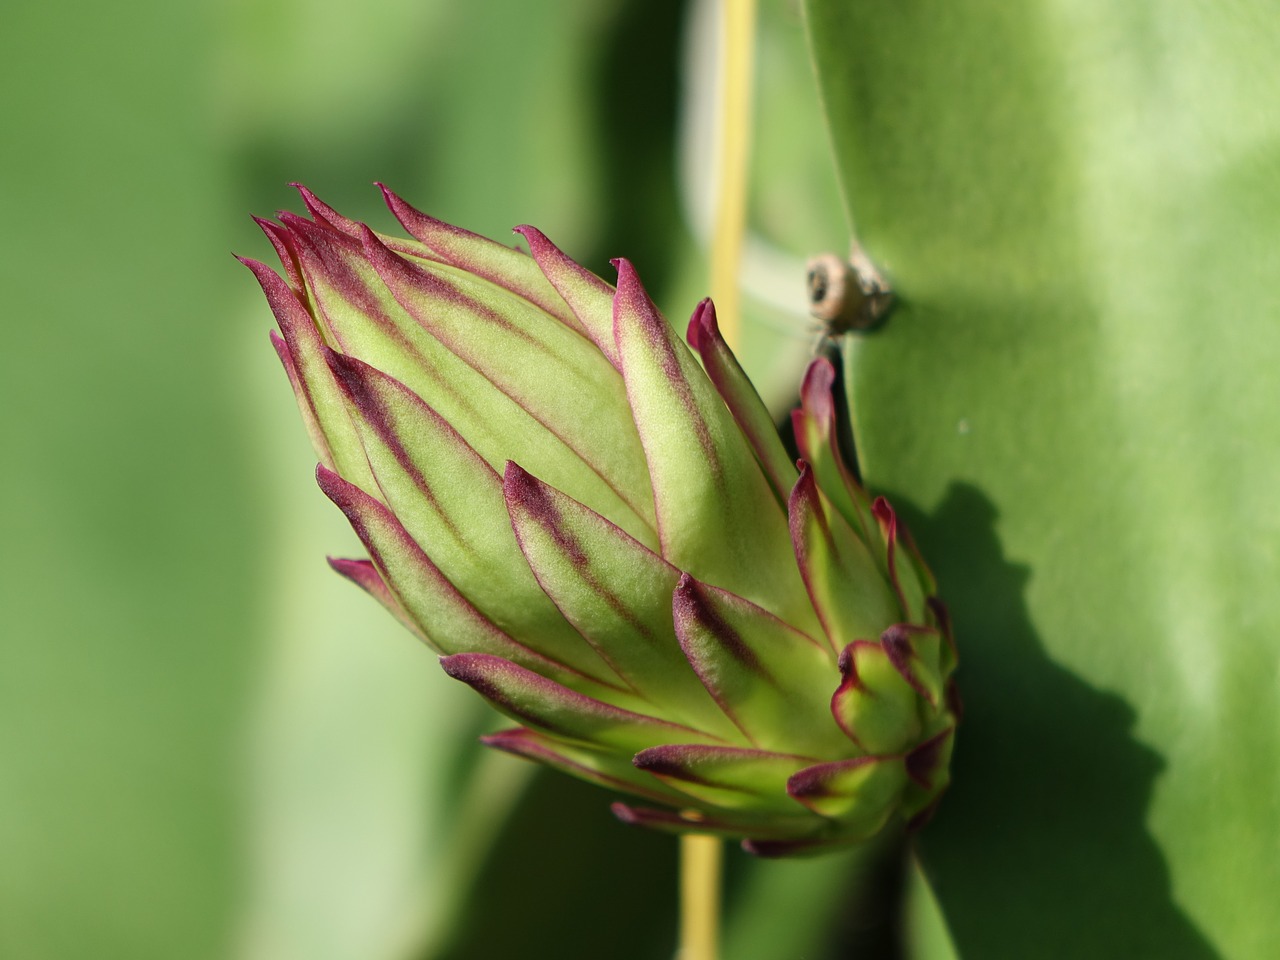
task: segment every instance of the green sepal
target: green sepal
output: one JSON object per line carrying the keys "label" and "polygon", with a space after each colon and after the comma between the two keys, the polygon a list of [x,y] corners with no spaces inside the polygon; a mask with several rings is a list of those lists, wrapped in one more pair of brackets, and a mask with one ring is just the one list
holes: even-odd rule
{"label": "green sepal", "polygon": [[848,523],[870,547],[880,545],[879,529],[871,510],[871,500],[846,463],[840,450],[838,437],[836,400],[833,392],[836,376],[834,366],[824,357],[817,357],[810,364],[803,378],[800,393],[801,407],[792,412],[792,424],[800,456],[812,467],[818,486]]}
{"label": "green sepal", "polygon": [[649,464],[663,558],[703,580],[725,586],[806,632],[817,633],[817,621],[796,568],[789,560],[787,521],[739,428],[699,364],[654,307],[628,260],[617,260],[618,288],[614,303],[614,333],[632,414]]}
{"label": "green sepal", "polygon": [[[545,275],[545,269],[530,256],[512,247],[439,220],[416,209],[386,187],[378,183],[388,207],[408,232],[426,247],[427,251],[415,251],[407,245],[403,252],[412,252],[419,257],[445,263],[465,272],[484,279],[537,306],[563,323],[584,333],[575,314],[558,291],[553,278]],[[391,247],[394,242],[379,235],[379,239]]]}
{"label": "green sepal", "polygon": [[568,622],[574,626],[637,694],[654,705],[664,716],[726,738],[736,738],[737,730],[707,693],[674,641],[671,599],[681,572],[616,526],[573,499],[538,480],[515,463],[507,463],[502,487],[516,540],[543,592],[552,600]]}
{"label": "green sepal", "polygon": [[[288,285],[300,302],[306,302],[305,283],[295,251],[287,231],[282,225],[256,216],[252,218],[267,237],[281,262]],[[244,258],[238,258],[241,262],[245,262]]]}
{"label": "green sepal", "polygon": [[902,801],[904,815],[912,820],[912,827],[919,827],[950,784],[950,763],[954,747],[956,719],[948,713],[944,713],[935,720],[932,730],[936,730],[905,757],[905,766],[910,779]]}
{"label": "green sepal", "polygon": [[299,374],[287,343],[281,335],[273,330],[269,332],[269,338],[285,371],[296,401],[307,434],[313,449],[321,463],[331,469],[335,468],[334,457],[323,429],[312,408],[306,385]]}
{"label": "green sepal", "polygon": [[567,742],[536,731],[521,727],[501,731],[481,737],[481,742],[495,749],[552,767],[573,776],[606,788],[625,792],[663,803],[681,805],[689,803],[689,798],[635,767],[625,753]]}
{"label": "green sepal", "polygon": [[[639,443],[633,436],[618,442],[633,447],[634,479],[643,485],[638,491],[627,487],[629,503],[570,446],[562,435],[578,424],[545,424],[491,379],[482,363],[478,368],[451,350],[455,343],[445,343],[404,308],[385,284],[373,260],[389,275],[424,276],[430,289],[442,298],[441,310],[452,297],[451,314],[455,319],[477,301],[458,291],[458,284],[518,303],[498,288],[446,266],[416,266],[395,255],[361,225],[355,238],[331,227],[287,214],[279,215],[297,254],[318,321],[329,343],[403,383],[448,421],[496,471],[510,458],[518,460],[561,489],[570,490],[637,536],[654,538],[651,501]],[[460,338],[464,345],[495,323],[492,312],[470,312],[474,326]],[[537,315],[545,328],[561,330],[589,351],[587,341],[552,318],[523,303],[524,311]],[[622,397],[621,384],[602,391],[596,383],[592,392]],[[421,309],[429,309],[421,297],[415,301]],[[606,361],[601,366],[617,379]]]}
{"label": "green sepal", "polygon": [[616,369],[621,369],[613,332],[613,303],[615,288],[568,257],[540,231],[528,225],[521,225],[513,229],[529,243],[531,255],[545,276],[568,305],[579,327]]}
{"label": "green sepal", "polygon": [[404,385],[354,358],[330,353],[330,363],[349,398],[367,457],[385,501],[398,520],[453,585],[505,633],[603,683],[622,686],[615,673],[563,618],[528,569],[511,529],[500,478],[451,426]]}
{"label": "green sepal", "polygon": [[287,371],[318,457],[326,466],[340,473],[367,492],[376,493],[377,489],[342,394],[327,364],[326,347],[310,313],[281,277],[261,262],[242,257],[241,262],[250,268],[261,286],[283,336],[283,343],[277,341],[277,351]]}
{"label": "green sepal", "polygon": [[458,654],[442,658],[441,665],[450,676],[468,684],[505,715],[523,724],[557,738],[633,753],[655,744],[674,740],[713,743],[718,741],[705,733],[585,695],[500,657],[483,654]]}
{"label": "green sepal", "polygon": [[789,521],[795,559],[815,609],[834,650],[841,650],[854,640],[876,636],[887,626],[901,618],[895,598],[874,557],[841,514],[828,508],[828,502],[817,486],[812,469],[804,461],[788,505]]}
{"label": "green sepal", "polygon": [[831,712],[839,728],[862,750],[869,754],[897,753],[918,740],[923,728],[919,693],[898,668],[881,643],[861,640],[848,644],[841,653],[839,663],[842,681],[831,699]]}
{"label": "green sepal", "polygon": [[728,408],[750,446],[780,505],[785,505],[797,477],[796,466],[782,444],[777,428],[770,413],[719,330],[713,302],[709,298],[703,300],[694,311],[688,325],[686,337],[691,347],[698,352],[706,372]]}
{"label": "green sepal", "polygon": [[635,767],[695,799],[716,809],[731,810],[743,809],[763,813],[797,814],[797,803],[787,792],[788,779],[799,770],[814,763],[815,759],[761,750],[686,744],[664,744],[640,752],[632,759]]}
{"label": "green sepal", "polygon": [[884,544],[884,560],[902,611],[902,619],[915,623],[924,623],[929,615],[926,600],[933,592],[933,580],[891,505],[884,497],[877,497],[871,508],[880,528]]}
{"label": "green sepal", "polygon": [[369,571],[351,567],[347,560],[339,571],[355,580],[398,616],[396,606],[414,623],[414,633],[439,653],[484,653],[502,657],[543,674],[566,686],[596,696],[613,696],[616,688],[597,682],[569,666],[528,647],[502,631],[471,604],[441,572],[385,505],[321,465],[316,472],[317,482],[325,494],[345,514],[370,556],[382,589],[369,577]]}
{"label": "green sepal", "polygon": [[848,743],[832,722],[817,691],[829,689],[836,676],[834,657],[825,645],[794,629],[767,611],[731,593],[700,582],[685,573],[673,595],[674,622],[681,649],[709,693],[740,730],[748,746],[762,750],[820,756],[848,751]]}
{"label": "green sepal", "polygon": [[790,795],[816,813],[840,821],[840,833],[857,838],[870,836],[882,828],[897,808],[898,800],[908,780],[902,757],[869,756],[814,765],[791,776],[788,786]]}
{"label": "green sepal", "polygon": [[[400,623],[421,641],[438,650],[438,646],[432,643],[423,627],[412,617],[384,580],[373,561],[348,558],[330,557],[326,558],[331,569],[358,586],[378,602]],[[429,561],[422,555],[421,560],[429,565]],[[400,528],[399,535],[407,537]]]}
{"label": "green sepal", "polygon": [[[377,183],[388,207],[415,240],[377,234],[379,241],[395,252],[418,261],[448,265],[484,279],[538,306],[570,326],[576,326],[576,319],[528,256],[511,247],[429,216],[413,207],[381,183]],[[317,223],[324,223],[358,242],[367,226],[346,217],[324,202],[302,184],[293,183],[309,212]]]}
{"label": "green sepal", "polygon": [[905,624],[897,624],[885,630],[881,637],[881,642],[900,672],[930,706],[936,709],[943,703],[947,674],[943,672],[946,656],[950,651],[945,639],[938,629]]}
{"label": "green sepal", "polygon": [[365,254],[400,306],[448,349],[519,406],[572,452],[558,472],[546,480],[642,537],[656,525],[644,451],[633,431],[584,429],[584,425],[628,423],[631,414],[618,372],[585,336],[497,286],[456,270],[412,263],[393,253],[366,228],[362,235]]}

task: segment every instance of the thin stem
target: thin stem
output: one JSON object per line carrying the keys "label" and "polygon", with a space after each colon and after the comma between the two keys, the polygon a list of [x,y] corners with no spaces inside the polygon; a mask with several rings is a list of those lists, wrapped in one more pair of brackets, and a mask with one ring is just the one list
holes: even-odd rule
{"label": "thin stem", "polygon": [[731,347],[739,348],[741,337],[741,300],[739,282],[740,263],[746,227],[748,162],[749,158],[756,15],[756,0],[721,0],[720,117],[717,156],[718,171],[715,225],[711,253],[711,291],[721,332]]}
{"label": "thin stem", "polygon": [[[722,51],[720,62],[720,111],[716,213],[711,253],[711,291],[721,332],[731,347],[741,346],[740,264],[746,227],[748,160],[749,156],[756,14],[756,0],[720,0]],[[678,960],[717,960],[719,953],[719,924],[723,846],[718,837],[692,834],[681,836],[680,855],[681,922]]]}
{"label": "thin stem", "polygon": [[680,946],[676,960],[717,960],[719,949],[719,920],[721,877],[723,853],[722,842],[718,837],[694,834],[681,836],[680,846],[681,860],[681,915]]}

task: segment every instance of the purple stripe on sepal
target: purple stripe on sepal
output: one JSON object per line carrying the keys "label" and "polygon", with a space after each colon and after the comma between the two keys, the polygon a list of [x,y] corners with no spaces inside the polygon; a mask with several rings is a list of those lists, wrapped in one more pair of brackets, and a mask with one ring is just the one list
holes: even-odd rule
{"label": "purple stripe on sepal", "polygon": [[[680,572],[622,528],[585,505],[537,478],[513,461],[507,461],[503,477],[503,493],[516,538],[535,576],[549,596],[560,606],[562,594],[548,578],[549,571],[536,558],[529,542],[525,520],[531,521],[550,538],[559,554],[569,560],[583,584],[638,636],[651,645],[669,644],[670,634],[661,621],[648,618],[624,602],[625,590],[593,571],[592,556],[581,538],[589,534],[597,548],[609,552],[595,559],[617,561],[624,558],[647,568],[646,572],[664,579],[673,586]],[[577,622],[572,611],[563,611],[585,635],[591,633],[590,624]]]}
{"label": "purple stripe on sepal", "polygon": [[[430,250],[440,261],[454,266],[503,288],[537,306],[581,334],[586,333],[574,313],[564,302],[553,286],[526,254],[493,240],[436,219],[416,209],[382,184],[378,183],[388,207],[407,231]],[[414,252],[402,248],[399,252]],[[394,249],[395,243],[386,241]]]}
{"label": "purple stripe on sepal", "polygon": [[[351,238],[358,240],[365,225],[359,221],[346,217],[321,200],[311,191],[303,185],[295,182],[290,185],[299,191],[304,204],[316,223],[329,227]],[[397,252],[423,258],[436,259],[429,250],[421,244],[395,237],[381,237],[384,243]]]}
{"label": "purple stripe on sepal", "polygon": [[617,369],[621,368],[613,332],[613,315],[612,306],[615,288],[568,257],[540,231],[529,225],[521,225],[514,228],[514,232],[522,236],[529,245],[531,255],[543,274],[569,307],[578,325]]}
{"label": "purple stripe on sepal", "polygon": [[[553,497],[553,491],[514,462],[507,461],[502,480],[503,495],[516,541],[540,587],[565,618],[624,682],[635,689],[635,683],[615,657],[616,652],[606,644],[600,644],[582,622],[566,613],[563,601],[548,578],[548,570],[536,558],[523,527],[522,519],[527,516],[549,536],[562,556],[567,558],[581,577],[593,586],[595,594],[604,599],[615,612],[624,617],[628,614],[608,587],[590,576],[590,559],[581,544],[569,535],[565,529]],[[637,633],[644,633],[646,625],[632,617]]]}
{"label": "purple stripe on sepal", "polygon": [[887,628],[881,635],[880,642],[890,662],[898,672],[915,691],[932,706],[938,707],[938,697],[936,692],[930,689],[920,678],[912,666],[912,661],[919,659],[911,641],[911,635],[938,633],[935,629],[907,624],[895,624]]}
{"label": "purple stripe on sepal", "polygon": [[905,756],[905,766],[907,773],[914,782],[926,790],[936,789],[939,785],[935,781],[936,774],[947,771],[955,730],[955,726],[950,726],[922,743]]}
{"label": "purple stripe on sepal", "polygon": [[509,659],[567,684],[609,695],[614,689],[555,659],[522,644],[498,628],[462,595],[408,534],[387,507],[335,473],[319,466],[315,474],[322,491],[344,513],[369,553],[379,575],[429,645],[440,653],[451,654],[479,651]]}
{"label": "purple stripe on sepal", "polygon": [[611,811],[620,821],[629,825],[640,826],[665,832],[684,833],[709,833],[731,835],[738,832],[730,825],[713,817],[707,817],[693,809],[679,811],[638,807],[620,802],[616,802],[611,805]]}
{"label": "purple stripe on sepal", "polygon": [[866,688],[857,671],[855,652],[859,646],[873,647],[878,646],[869,640],[859,640],[848,644],[841,652],[838,659],[838,665],[841,675],[841,682],[831,697],[831,712],[838,726],[853,743],[865,749],[858,732],[850,721],[855,712],[853,708],[856,704],[855,698],[860,694],[865,693]]}
{"label": "purple stripe on sepal", "polygon": [[262,262],[250,258],[236,257],[239,261],[252,271],[259,283],[281,330],[288,342],[292,343],[296,338],[297,330],[314,329],[314,321],[294,291],[275,271]]}
{"label": "purple stripe on sepal", "polygon": [[840,450],[837,407],[834,394],[835,369],[825,357],[818,357],[811,362],[805,373],[800,390],[801,407],[792,412],[792,424],[799,454],[813,469],[819,486],[837,510],[867,544],[874,543],[875,524],[870,512],[869,498],[845,462]]}
{"label": "purple stripe on sepal", "polygon": [[661,803],[687,804],[688,797],[667,789],[658,781],[645,782],[614,752],[570,745],[554,740],[546,735],[522,727],[503,730],[480,738],[482,744],[521,758],[537,762],[606,788],[617,790]]}
{"label": "purple stripe on sepal", "polygon": [[865,756],[821,764],[799,771],[789,779],[787,789],[789,794],[817,814],[839,820],[841,835],[853,837],[867,837],[878,831],[899,808],[900,799],[907,780],[901,757],[893,756]]}
{"label": "purple stripe on sepal", "polygon": [[615,550],[636,557],[676,578],[679,572],[615,524],[535,477],[513,461],[507,461],[503,477],[503,494],[517,541],[536,578],[543,589],[588,641],[596,645],[606,660],[612,660],[612,651],[600,649],[591,633],[590,624],[581,622],[573,610],[564,610],[562,591],[555,589],[559,584],[549,581],[549,570],[535,556],[524,530],[524,517],[533,522],[551,539],[560,555],[569,560],[584,585],[639,637],[652,647],[669,640],[669,634],[661,635],[654,625],[625,604],[618,589],[592,572],[592,559],[583,543],[571,533],[563,510],[570,506],[578,512],[578,522],[587,516],[598,524],[597,533],[609,539]]}
{"label": "purple stripe on sepal", "polygon": [[[757,656],[734,629],[718,614],[706,595],[704,585],[687,573],[683,573],[673,595],[673,613],[676,632],[686,656],[712,695],[719,701],[715,674],[708,670],[707,658],[699,651],[694,631],[713,638],[717,646],[747,670],[759,675],[762,681],[767,682],[768,678]],[[722,701],[720,706],[730,712]]]}
{"label": "purple stripe on sepal", "polygon": [[686,337],[690,345],[702,358],[704,369],[729,409],[750,445],[780,504],[785,504],[790,490],[796,479],[796,469],[780,440],[777,429],[767,409],[719,330],[713,302],[707,297],[695,308],[688,325]]}
{"label": "purple stripe on sepal", "polygon": [[842,681],[830,700],[830,710],[837,724],[847,737],[864,752],[870,754],[896,754],[918,741],[922,732],[922,707],[918,690],[892,661],[881,643],[859,640],[846,645],[839,659]]}
{"label": "purple stripe on sepal", "polygon": [[413,237],[434,250],[438,245],[447,246],[443,241],[448,240],[465,243],[493,243],[480,235],[432,217],[420,211],[404,200],[382,183],[375,183],[380,190],[388,207],[400,223]]}
{"label": "purple stripe on sepal", "polygon": [[[503,492],[509,513],[515,510],[526,515],[541,527],[551,538],[564,556],[576,567],[581,568],[589,564],[589,558],[581,544],[564,529],[562,517],[550,489],[513,461],[507,461],[503,476]],[[513,518],[517,540],[521,540],[520,526],[515,524]]]}
{"label": "purple stripe on sepal", "polygon": [[[432,433],[447,435],[452,442],[448,454],[455,457],[463,450],[471,449],[453,427],[400,382],[358,359],[332,351],[326,351],[326,358],[335,377],[364,422],[372,428],[410,479],[437,519],[460,541],[465,539],[450,514],[441,507],[431,487],[421,473],[390,418],[385,390],[389,389],[403,398],[420,418],[432,420]],[[475,463],[483,462],[472,450],[470,455]]]}
{"label": "purple stripe on sepal", "polygon": [[[335,293],[349,309],[377,327],[386,328],[393,325],[386,308],[395,304],[368,266],[360,240],[341,232],[322,221],[317,223],[288,212],[279,212],[278,217],[295,239],[301,269],[309,291],[327,320],[339,305],[331,302],[330,297]],[[330,323],[325,323],[330,332],[339,338],[339,331]],[[358,267],[364,269],[370,276],[361,276]]]}
{"label": "purple stripe on sepal", "polygon": [[441,506],[435,492],[419,470],[389,415],[387,399],[383,391],[389,388],[403,398],[423,420],[431,418],[433,430],[437,435],[447,435],[452,441],[448,454],[454,456],[465,449],[475,462],[480,459],[450,425],[403,384],[358,359],[332,351],[326,351],[326,358],[335,377],[364,422],[372,429],[413,484],[424,505],[429,506],[432,517],[447,530],[455,542],[465,543],[467,538],[450,513]]}
{"label": "purple stripe on sepal", "polygon": [[952,622],[949,611],[945,603],[938,596],[930,596],[925,599],[926,606],[933,618],[945,641],[950,654],[950,662],[943,667],[943,674],[949,673],[958,664],[958,650],[954,637]]}
{"label": "purple stripe on sepal", "polygon": [[328,345],[346,352],[356,352],[408,373],[435,373],[438,392],[450,396],[457,391],[432,358],[423,352],[424,345],[411,335],[412,322],[392,296],[365,257],[359,238],[350,237],[324,224],[317,223],[283,212],[280,217],[290,226],[283,232],[296,252],[307,286],[302,298],[309,300],[316,315],[315,322]]}
{"label": "purple stripe on sepal", "polygon": [[835,620],[826,585],[820,581],[815,566],[815,551],[825,551],[828,564],[834,559],[835,546],[813,473],[806,461],[800,460],[797,465],[801,471],[787,502],[788,524],[798,569],[825,634],[834,649],[838,649],[843,632]]}
{"label": "purple stripe on sepal", "polygon": [[358,236],[363,252],[391,293],[404,309],[455,353],[465,358],[467,351],[458,344],[451,331],[432,321],[432,317],[415,302],[413,295],[426,298],[433,302],[462,307],[527,344],[533,345],[537,342],[524,330],[514,324],[500,312],[490,309],[466,294],[457,286],[401,256],[387,246],[380,237],[361,223]]}
{"label": "purple stripe on sepal", "polygon": [[800,460],[801,473],[788,502],[788,520],[795,559],[813,608],[833,649],[838,651],[853,640],[877,635],[885,626],[901,617],[882,570],[864,542],[823,495],[812,466]]}
{"label": "purple stripe on sepal", "polygon": [[354,583],[375,599],[403,625],[425,643],[429,643],[427,636],[419,624],[407,612],[383,579],[372,561],[365,560],[328,557],[327,560],[331,568],[340,575]]}
{"label": "purple stripe on sepal", "polygon": [[811,361],[802,379],[800,394],[804,412],[823,428],[822,434],[825,440],[834,435],[833,427],[835,422],[836,413],[834,399],[832,392],[836,378],[836,371],[830,361],[825,357],[818,356]]}
{"label": "purple stripe on sepal", "polygon": [[842,678],[842,682],[835,695],[838,696],[844,690],[856,690],[861,691],[866,689],[860,678],[857,670],[855,654],[859,646],[873,647],[878,646],[871,640],[858,640],[848,644],[841,652],[838,658],[838,665]]}
{"label": "purple stripe on sepal", "polygon": [[790,556],[790,540],[783,511],[752,450],[724,402],[688,347],[656,310],[628,260],[617,260],[618,290],[614,303],[614,331],[633,420],[644,448],[652,485],[663,558],[707,582],[723,584],[805,632],[819,630],[811,604]]}
{"label": "purple stripe on sepal", "polygon": [[622,529],[578,501],[531,475],[516,463],[508,462],[504,475],[503,490],[512,527],[524,557],[542,589],[569,622],[630,685],[665,717],[728,738],[736,737],[736,731],[705,690],[673,640],[671,598],[681,572]]}
{"label": "purple stripe on sepal", "polygon": [[580,693],[498,656],[464,653],[442,658],[441,665],[448,675],[469,685],[507,716],[536,729],[567,739],[630,751],[641,750],[657,741],[675,738],[707,742],[716,739],[699,731],[625,709]]}
{"label": "purple stripe on sepal", "polygon": [[885,546],[885,556],[887,567],[905,619],[912,622],[924,622],[927,610],[926,595],[933,590],[932,575],[924,565],[906,527],[899,520],[891,504],[883,497],[877,497],[872,506],[872,512],[880,527]]}
{"label": "purple stripe on sepal", "polygon": [[400,382],[353,358],[331,353],[333,371],[348,394],[382,497],[412,537],[429,550],[435,563],[469,601],[507,633],[611,687],[625,686],[616,674],[567,622],[538,585],[517,544],[503,497],[501,478],[447,421]]}
{"label": "purple stripe on sepal", "polygon": [[306,422],[314,423],[324,442],[314,442],[317,454],[323,462],[370,489],[377,489],[349,418],[342,404],[340,392],[324,360],[325,345],[311,315],[283,279],[264,263],[247,258],[240,259],[253,272],[261,287],[283,335],[292,367],[292,381],[298,388],[299,404]]}
{"label": "purple stripe on sepal", "polygon": [[[623,257],[611,261],[618,271],[618,283],[613,305],[613,333],[619,357],[624,351],[619,334],[619,325],[626,325],[639,332],[647,351],[656,361],[679,410],[683,413],[680,428],[689,430],[695,438],[705,459],[706,469],[717,487],[723,483],[723,467],[715,444],[698,404],[677,352],[681,347],[644,288],[632,264]],[[658,479],[654,477],[655,497],[659,486]],[[649,439],[640,423],[642,439]],[[627,379],[628,395],[632,390],[632,383]],[[633,401],[633,410],[638,405]]]}
{"label": "purple stripe on sepal", "polygon": [[297,296],[303,296],[303,280],[297,260],[297,255],[287,230],[275,222],[254,216],[253,221],[261,228],[273,246],[287,275],[287,280]]}
{"label": "purple stripe on sepal", "polygon": [[797,772],[790,777],[787,786],[788,793],[794,798],[803,802],[839,795],[835,788],[842,775],[880,763],[884,758],[872,756],[863,756],[814,765]]}
{"label": "purple stripe on sepal", "polygon": [[[562,474],[556,481],[601,508],[634,532],[641,524],[655,526],[648,516],[652,502],[643,447],[632,432],[621,428],[631,416],[617,372],[581,332],[556,322],[532,305],[471,279],[454,282],[442,271],[432,272],[393,253],[367,228],[361,233],[368,259],[400,306],[444,347],[521,408],[574,455],[555,467]],[[602,438],[580,428],[584,418],[613,426],[612,435]],[[635,515],[635,522],[607,502],[616,498],[618,507]]]}
{"label": "purple stripe on sepal", "polygon": [[333,471],[318,464],[316,471],[316,481],[323,493],[344,513],[358,537],[369,551],[379,570],[385,571],[389,567],[382,555],[374,527],[377,523],[394,532],[399,548],[409,553],[422,564],[423,570],[444,579],[422,549],[403,528],[399,521],[385,505]]}
{"label": "purple stripe on sepal", "polygon": [[692,313],[686,329],[686,341],[692,349],[702,355],[704,350],[712,350],[715,339],[723,342],[716,318],[714,304],[710,297],[701,300]]}
{"label": "purple stripe on sepal", "polygon": [[282,365],[291,384],[297,389],[297,371],[287,344],[277,331],[271,330],[269,334],[269,339]]}
{"label": "purple stripe on sepal", "polygon": [[776,751],[677,743],[660,745],[637,753],[632,762],[638,768],[692,797],[700,805],[719,811],[744,811],[752,814],[793,817],[801,812],[786,791],[787,779],[799,769],[816,762],[814,758]]}
{"label": "purple stripe on sepal", "polygon": [[848,748],[845,739],[830,721],[821,691],[829,690],[835,679],[834,658],[828,647],[803,634],[768,611],[740,597],[684,574],[672,596],[673,619],[681,650],[708,692],[747,741],[742,745],[775,752],[828,756],[830,751]]}
{"label": "purple stripe on sepal", "polygon": [[360,240],[344,234],[324,223],[318,224],[290,213],[280,213],[280,218],[288,228],[296,248],[316,321],[328,345],[348,353],[373,354],[398,367],[425,363],[420,347],[405,328],[408,318],[369,262]]}
{"label": "purple stripe on sepal", "polygon": [[360,587],[380,601],[386,604],[396,603],[394,598],[371,560],[331,557],[326,558],[331,569]]}
{"label": "purple stripe on sepal", "polygon": [[299,374],[291,352],[286,341],[273,329],[269,334],[269,338],[284,368],[294,394],[306,431],[318,458],[332,469],[335,464],[333,453],[308,398],[305,386]]}
{"label": "purple stripe on sepal", "polygon": [[325,224],[350,236],[355,236],[359,226],[358,222],[344,216],[318,198],[315,194],[299,182],[293,182],[288,185],[296,189],[308,211],[316,222]]}
{"label": "purple stripe on sepal", "polygon": [[[814,758],[763,750],[694,744],[663,744],[637,753],[632,762],[638,768],[653,773],[701,783],[714,782],[706,778],[705,767],[719,763],[783,762],[788,763],[813,764]],[[700,773],[698,767],[704,767],[704,772]]]}

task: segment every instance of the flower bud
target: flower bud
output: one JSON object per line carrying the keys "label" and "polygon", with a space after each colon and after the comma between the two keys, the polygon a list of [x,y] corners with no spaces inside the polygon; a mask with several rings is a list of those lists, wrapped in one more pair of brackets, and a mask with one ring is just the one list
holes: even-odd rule
{"label": "flower bud", "polygon": [[430,218],[384,189],[390,209],[413,239],[388,238],[340,215],[300,187],[309,214],[259,222],[280,257],[284,276],[248,259],[280,326],[272,336],[316,450],[321,490],[344,512],[368,552],[368,559],[330,561],[440,654],[443,667],[520,725],[484,738],[485,743],[657,805],[614,804],[620,819],[657,829],[738,837],[751,852],[782,856],[865,839],[894,821],[920,822],[944,790],[958,708],[953,683],[955,647],[932,577],[888,502],[868,497],[840,456],[831,364],[820,358],[810,364],[793,419],[801,460],[789,458],[761,401],[720,334],[710,300],[695,308],[686,337],[702,364],[656,310],[629,261],[617,259],[617,288],[575,264],[534,227],[518,227],[529,255]]}

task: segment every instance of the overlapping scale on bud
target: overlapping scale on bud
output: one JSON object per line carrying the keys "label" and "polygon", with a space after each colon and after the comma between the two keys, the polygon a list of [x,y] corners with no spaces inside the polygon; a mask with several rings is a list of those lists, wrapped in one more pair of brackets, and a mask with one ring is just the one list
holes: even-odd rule
{"label": "overlapping scale on bud", "polygon": [[762,403],[718,331],[711,301],[698,305],[687,329],[688,348],[655,309],[629,262],[617,260],[617,288],[581,268],[532,227],[518,227],[528,254],[429,218],[384,189],[389,206],[413,240],[385,237],[339,214],[300,187],[308,215],[259,222],[281,258],[283,276],[249,259],[279,324],[273,338],[318,455],[319,486],[348,517],[370,558],[330,561],[441,655],[443,667],[520,725],[484,738],[488,744],[649,802],[614,804],[619,818],[653,828],[739,837],[752,852],[782,856],[865,839],[891,824],[919,822],[944,790],[958,709],[952,686],[955,646],[931,576],[887,501],[869,499],[840,457],[831,364],[819,358],[808,368],[793,421],[801,460],[789,458]]}

